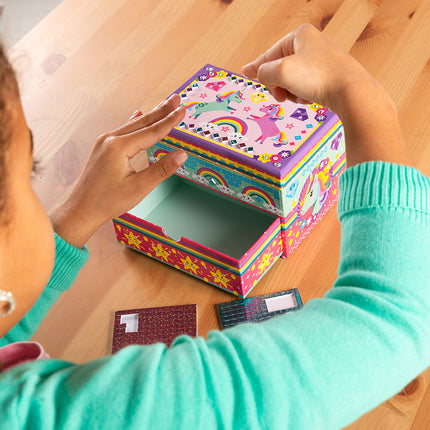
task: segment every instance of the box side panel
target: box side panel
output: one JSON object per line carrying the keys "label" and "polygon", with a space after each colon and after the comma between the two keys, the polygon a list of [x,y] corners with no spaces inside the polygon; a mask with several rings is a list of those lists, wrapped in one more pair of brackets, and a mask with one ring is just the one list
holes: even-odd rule
{"label": "box side panel", "polygon": [[291,254],[322,218],[338,200],[338,182],[340,174],[345,168],[345,161],[344,156],[335,165],[330,183],[322,200],[313,206],[309,206],[309,210],[304,213],[300,211],[301,206],[297,204],[288,216],[282,219],[281,223],[284,248],[284,256],[288,258]]}
{"label": "box side panel", "polygon": [[240,279],[242,284],[241,288],[242,292],[241,297],[246,297],[266,273],[284,252],[283,247],[283,235],[282,231],[280,231],[275,237],[260,253],[258,257],[247,269]]}
{"label": "box side panel", "polygon": [[[196,153],[188,151],[188,158],[182,167],[177,170],[176,174],[199,185],[206,187],[223,194],[227,196],[276,215],[281,215],[281,188],[268,180],[263,180],[244,172],[240,172],[230,167],[195,154]],[[177,147],[163,140],[147,150],[149,163],[154,163],[167,153],[176,150]]]}
{"label": "box side panel", "polygon": [[284,186],[281,198],[282,216],[285,217],[293,211],[296,211],[302,214],[302,219],[309,218],[307,212],[311,206],[313,215],[317,214],[322,208],[328,195],[331,185],[332,178],[336,175],[339,170],[339,166],[344,163],[345,152],[344,139],[344,132],[341,123],[337,122],[334,126],[329,129],[321,141],[314,145],[306,155],[291,171]]}
{"label": "box side panel", "polygon": [[204,255],[191,248],[183,248],[177,243],[166,240],[161,236],[157,236],[152,230],[127,224],[124,220],[119,218],[113,221],[118,242],[182,271],[224,290],[241,297],[245,297],[283,252],[282,241],[282,234],[279,228],[272,240],[268,242],[264,248],[260,249],[245,270],[240,271],[233,267]]}

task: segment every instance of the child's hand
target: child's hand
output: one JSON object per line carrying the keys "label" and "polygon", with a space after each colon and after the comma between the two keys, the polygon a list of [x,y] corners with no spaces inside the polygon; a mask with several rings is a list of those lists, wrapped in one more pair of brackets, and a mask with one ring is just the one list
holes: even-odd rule
{"label": "child's hand", "polygon": [[98,228],[105,222],[130,210],[162,181],[174,173],[185,161],[187,157],[185,152],[181,150],[166,155],[159,161],[153,165],[139,172],[134,171],[129,161],[141,151],[150,147],[170,132],[184,117],[185,109],[179,106],[180,100],[179,96],[175,95],[166,102],[158,106],[150,112],[144,115],[137,111],[124,125],[99,137],[90,155],[86,166],[70,196],[52,212],[51,218],[55,231],[65,240],[77,247],[81,248]]}
{"label": "child's hand", "polygon": [[304,24],[287,35],[254,61],[243,67],[243,73],[249,77],[261,81],[278,101],[283,101],[287,98],[299,103],[314,102],[326,106],[338,114],[343,124],[345,132],[347,162],[349,166],[362,162],[379,160],[402,164],[412,164],[401,132],[395,107],[385,90],[356,60],[345,52],[328,37],[310,24]]}
{"label": "child's hand", "polygon": [[273,96],[279,101],[283,101],[287,98],[298,103],[306,103],[315,102],[336,111],[338,106],[337,102],[351,86],[362,85],[377,85],[377,83],[358,62],[344,51],[330,38],[310,24],[304,24],[280,40],[254,61],[243,67],[243,72],[250,78],[257,79],[268,87]]}

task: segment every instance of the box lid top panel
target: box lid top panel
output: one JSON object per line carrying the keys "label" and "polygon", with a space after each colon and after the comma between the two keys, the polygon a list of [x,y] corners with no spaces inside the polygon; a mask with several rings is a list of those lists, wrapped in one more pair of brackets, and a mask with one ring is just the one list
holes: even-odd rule
{"label": "box lid top panel", "polygon": [[290,101],[280,102],[276,101],[264,86],[258,82],[209,64],[207,64],[174,92],[181,95],[182,104],[187,110],[184,120],[170,132],[171,136],[191,143],[227,158],[252,167],[277,178],[285,178],[288,173],[327,132],[339,120],[337,116],[326,108],[316,104],[297,104]]}

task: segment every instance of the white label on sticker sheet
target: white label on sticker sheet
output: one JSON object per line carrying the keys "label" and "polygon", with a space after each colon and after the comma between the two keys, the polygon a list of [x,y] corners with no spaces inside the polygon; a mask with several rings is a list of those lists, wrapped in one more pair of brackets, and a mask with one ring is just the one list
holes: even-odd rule
{"label": "white label on sticker sheet", "polygon": [[297,301],[294,293],[293,293],[272,297],[265,300],[266,306],[269,313],[278,311],[297,307]]}
{"label": "white label on sticker sheet", "polygon": [[139,316],[138,312],[133,314],[125,314],[121,315],[120,322],[120,324],[126,324],[125,333],[139,332],[138,331],[138,324]]}

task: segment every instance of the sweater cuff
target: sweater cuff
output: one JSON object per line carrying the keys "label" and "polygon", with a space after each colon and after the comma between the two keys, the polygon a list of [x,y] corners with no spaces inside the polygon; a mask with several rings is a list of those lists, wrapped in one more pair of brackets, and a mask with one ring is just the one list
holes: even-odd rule
{"label": "sweater cuff", "polygon": [[377,208],[407,209],[416,211],[416,215],[425,223],[429,223],[430,205],[430,179],[412,167],[377,161],[373,161],[356,165],[345,170],[339,179],[339,192],[338,215],[340,219],[347,214],[356,211]]}
{"label": "sweater cuff", "polygon": [[78,274],[89,258],[89,252],[87,247],[85,246],[81,249],[77,248],[65,241],[54,232],[56,248],[56,250],[54,269],[47,287],[62,290],[67,290],[71,286]]}

